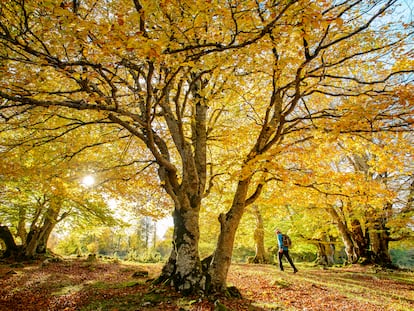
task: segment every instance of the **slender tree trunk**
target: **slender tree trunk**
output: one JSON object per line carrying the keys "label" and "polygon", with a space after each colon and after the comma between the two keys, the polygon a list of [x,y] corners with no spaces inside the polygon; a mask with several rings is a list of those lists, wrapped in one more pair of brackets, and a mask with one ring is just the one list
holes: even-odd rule
{"label": "slender tree trunk", "polygon": [[348,229],[346,225],[342,220],[336,210],[332,206],[327,209],[329,213],[333,218],[336,221],[338,229],[341,235],[341,237],[345,246],[345,251],[347,255],[347,259],[349,263],[356,263],[358,259],[358,257],[352,238]]}
{"label": "slender tree trunk", "polygon": [[156,220],[153,224],[153,244],[152,248],[155,249],[157,242],[157,223]]}
{"label": "slender tree trunk", "polygon": [[335,247],[331,240],[328,236],[324,235],[321,242],[317,243],[318,253],[317,263],[324,266],[330,266],[334,265],[335,262],[334,257],[335,251]]}
{"label": "slender tree trunk", "polygon": [[250,182],[250,178],[238,182],[239,183],[234,198],[231,209],[225,214],[220,214],[219,219],[221,229],[213,259],[209,269],[209,274],[211,278],[211,286],[210,291],[215,292],[222,292],[226,290],[226,279],[231,262],[234,242],[236,231],[244,211],[247,193]]}
{"label": "slender tree trunk", "polygon": [[357,258],[367,258],[369,257],[368,252],[368,248],[369,248],[366,231],[363,230],[360,221],[357,219],[353,219],[351,222],[351,229],[350,229],[354,243],[355,247],[355,251],[357,256]]}
{"label": "slender tree trunk", "polygon": [[25,227],[26,217],[26,208],[22,206],[19,206],[19,218],[17,226],[17,236],[20,237],[22,245],[26,243],[27,232]]}
{"label": "slender tree trunk", "polygon": [[264,225],[262,216],[260,212],[260,211],[256,205],[255,206],[254,204],[253,209],[256,219],[256,227],[254,233],[254,238],[256,249],[255,258],[253,259],[253,263],[260,263],[260,264],[269,262],[267,261],[264,244]]}

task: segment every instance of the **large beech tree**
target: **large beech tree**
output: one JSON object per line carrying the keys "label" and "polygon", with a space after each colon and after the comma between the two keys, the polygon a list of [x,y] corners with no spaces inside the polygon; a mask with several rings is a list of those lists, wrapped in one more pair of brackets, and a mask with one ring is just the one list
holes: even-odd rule
{"label": "large beech tree", "polygon": [[[296,0],[266,1],[170,1],[119,0],[105,3],[93,1],[13,0],[0,5],[0,60],[3,73],[0,79],[1,121],[7,123],[30,121],[29,114],[55,110],[55,114],[62,114],[67,108],[80,110],[89,116],[89,122],[118,127],[121,135],[126,135],[145,146],[143,156],[157,164],[159,182],[174,203],[174,222],[173,249],[159,280],[168,280],[183,293],[224,291],[236,231],[246,206],[258,197],[266,182],[273,179],[286,180],[295,177],[287,175],[286,163],[276,163],[271,159],[283,152],[298,153],[303,144],[312,139],[314,129],[340,135],[344,132],[403,130],[412,130],[410,118],[412,111],[405,98],[410,80],[404,79],[412,69],[412,55],[404,48],[411,36],[412,25],[393,22],[386,16],[399,3],[395,0],[366,2],[353,0],[320,2]],[[199,233],[199,216],[203,198],[214,189],[215,178],[223,173],[216,162],[223,161],[223,150],[226,144],[233,144],[240,153],[226,154],[232,175],[233,200],[219,217],[220,232],[214,253],[203,271],[198,251]],[[372,106],[361,121],[360,108],[364,102]],[[389,58],[398,60],[393,66],[388,63]],[[376,99],[380,94],[383,99],[380,106]]]}

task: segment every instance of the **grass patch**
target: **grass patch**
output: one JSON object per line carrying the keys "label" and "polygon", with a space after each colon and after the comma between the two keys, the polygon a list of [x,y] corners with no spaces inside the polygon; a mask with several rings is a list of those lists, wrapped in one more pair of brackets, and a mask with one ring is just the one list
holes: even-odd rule
{"label": "grass patch", "polygon": [[[81,308],[80,311],[110,311],[114,310],[121,311],[132,311],[141,310],[141,308],[149,307],[153,307],[163,311],[164,306],[174,303],[173,302],[170,297],[165,291],[161,290],[157,290],[149,293],[141,293],[131,294],[123,296],[119,296],[110,298],[95,299],[89,304]],[[174,302],[179,303],[183,310],[191,310],[186,308],[186,306],[191,306],[190,301],[185,301],[185,299],[179,299]]]}
{"label": "grass patch", "polygon": [[129,295],[122,297],[116,297],[109,299],[95,300],[88,305],[81,308],[80,311],[110,311],[114,310],[123,311],[133,311],[140,310],[140,307],[143,306],[142,301],[142,295]]}
{"label": "grass patch", "polygon": [[408,273],[390,272],[385,272],[379,274],[381,278],[389,279],[410,285],[414,285],[414,273]]}
{"label": "grass patch", "polygon": [[57,291],[53,292],[52,293],[53,296],[62,296],[73,293],[81,291],[83,288],[83,286],[81,285],[69,285],[63,287]]}
{"label": "grass patch", "polygon": [[264,310],[281,311],[286,311],[286,307],[282,306],[278,303],[259,302],[255,302],[254,304],[253,302],[249,308],[249,311],[260,311]]}
{"label": "grass patch", "polygon": [[101,290],[114,289],[121,289],[145,284],[145,280],[130,280],[132,281],[127,281],[115,283],[112,283],[100,281],[95,282],[90,284],[90,287]]}
{"label": "grass patch", "polygon": [[[406,310],[403,308],[397,308],[393,301],[398,300],[402,303],[414,304],[414,298],[407,297],[407,292],[400,292],[396,289],[394,289],[391,281],[397,281],[400,285],[405,283],[410,287],[414,280],[411,278],[407,278],[407,274],[400,275],[388,272],[372,272],[372,269],[365,272],[349,272],[345,271],[339,272],[333,269],[332,272],[328,271],[325,275],[321,274],[309,274],[299,277],[302,283],[311,283],[331,291],[339,292],[344,296],[354,301],[359,301],[365,303],[369,303],[381,306],[385,305],[389,306],[393,305],[392,310]],[[378,282],[382,282],[384,286],[378,287]]]}
{"label": "grass patch", "polygon": [[191,300],[184,298],[179,298],[177,302],[177,306],[178,306],[180,310],[192,310],[193,305],[199,301],[193,299]]}
{"label": "grass patch", "polygon": [[288,281],[282,278],[279,278],[275,280],[274,281],[272,285],[275,286],[277,286],[279,288],[287,288],[291,286],[291,283]]}

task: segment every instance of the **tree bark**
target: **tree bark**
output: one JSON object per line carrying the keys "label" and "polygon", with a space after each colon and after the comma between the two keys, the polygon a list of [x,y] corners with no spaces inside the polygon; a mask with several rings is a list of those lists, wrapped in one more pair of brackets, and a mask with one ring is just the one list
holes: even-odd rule
{"label": "tree bark", "polygon": [[36,226],[33,226],[30,230],[27,236],[25,245],[23,246],[24,250],[24,256],[29,258],[33,257],[36,253],[36,251],[38,244],[39,239],[40,231]]}
{"label": "tree bark", "polygon": [[16,244],[12,234],[7,226],[0,226],[0,239],[3,240],[6,247],[6,249],[2,256],[3,257],[9,257],[18,250],[18,246]]}
{"label": "tree bark", "polygon": [[264,244],[264,225],[262,216],[260,212],[260,211],[256,205],[255,206],[254,204],[253,209],[256,219],[256,227],[254,233],[254,238],[256,249],[255,247],[256,251],[255,256],[253,260],[253,263],[258,263],[262,264],[268,262],[266,255]]}
{"label": "tree bark", "polygon": [[37,254],[42,254],[46,253],[47,247],[47,243],[51,233],[53,230],[58,220],[60,209],[58,206],[59,203],[54,202],[51,199],[50,205],[47,210],[43,217],[41,228],[33,224],[27,236],[26,241],[24,245],[24,252],[25,256],[29,258],[33,257]]}
{"label": "tree bark", "polygon": [[357,219],[353,219],[351,222],[351,227],[350,231],[354,242],[355,250],[355,251],[357,258],[368,258],[368,250],[369,246],[368,243],[366,229],[364,233],[360,221]]}
{"label": "tree bark", "polygon": [[199,234],[199,211],[197,208],[193,209],[175,208],[173,215],[174,224],[173,243],[173,247],[169,258],[167,262],[164,266],[161,275],[157,282],[167,282],[174,286],[176,290],[182,292],[185,296],[205,291],[206,281],[206,277],[202,272],[201,263],[198,250]]}
{"label": "tree bark", "polygon": [[27,232],[25,227],[26,217],[26,208],[22,206],[19,206],[19,218],[17,226],[17,236],[20,237],[22,245],[26,243]]}
{"label": "tree bark", "polygon": [[[7,227],[0,227],[0,239],[4,240],[6,247],[6,251],[3,255],[3,257],[12,257],[32,258],[36,255],[45,253],[47,249],[47,243],[51,233],[57,223],[60,209],[57,205],[48,206],[48,209],[43,217],[42,226],[38,227],[34,222],[26,236],[21,237],[24,242],[21,246],[17,246],[13,236]],[[23,232],[20,230],[19,235]],[[34,221],[37,221],[37,216]],[[18,252],[17,250],[22,250]]]}
{"label": "tree bark", "polygon": [[225,214],[220,214],[219,219],[221,228],[217,244],[209,270],[209,275],[211,278],[211,282],[209,290],[211,292],[223,292],[227,289],[226,280],[231,261],[235,236],[238,226],[244,211],[248,188],[250,183],[251,178],[248,178],[243,180],[239,181],[232,205],[229,211]]}
{"label": "tree bark", "polygon": [[345,247],[345,251],[347,255],[347,259],[349,263],[356,263],[358,259],[358,256],[352,238],[348,229],[345,223],[344,223],[334,207],[330,206],[327,210],[336,222],[339,231]]}
{"label": "tree bark", "polygon": [[370,262],[382,266],[392,266],[391,258],[389,252],[389,228],[387,228],[386,223],[392,208],[391,204],[386,204],[382,213],[373,214],[370,219],[368,227],[368,232],[370,247]]}
{"label": "tree bark", "polygon": [[58,220],[58,210],[52,210],[45,220],[39,235],[38,246],[37,244],[36,253],[38,254],[42,254],[46,253],[47,248],[47,244],[51,233],[55,227]]}
{"label": "tree bark", "polygon": [[[367,229],[368,233],[366,234],[367,238],[364,239],[366,241],[365,248],[364,245],[359,246],[359,255],[364,259],[366,263],[371,263],[378,264],[382,266],[392,266],[391,258],[389,254],[389,230],[386,226],[387,221],[392,215],[392,203],[386,203],[383,208],[383,210],[374,210],[369,206],[367,206]],[[375,177],[369,172],[368,155],[363,156],[353,155],[354,165],[357,170],[363,172],[371,178],[385,184],[382,174]],[[363,244],[363,240],[360,236],[363,232],[356,228],[356,239],[362,244]]]}
{"label": "tree bark", "polygon": [[335,264],[334,256],[335,252],[335,247],[334,245],[328,236],[324,235],[322,239],[323,240],[318,243],[317,242],[318,254],[317,263],[324,266],[331,266]]}
{"label": "tree bark", "polygon": [[388,230],[382,224],[378,222],[373,225],[369,230],[369,236],[371,249],[370,254],[370,262],[377,264],[381,266],[392,266],[391,258],[389,254]]}

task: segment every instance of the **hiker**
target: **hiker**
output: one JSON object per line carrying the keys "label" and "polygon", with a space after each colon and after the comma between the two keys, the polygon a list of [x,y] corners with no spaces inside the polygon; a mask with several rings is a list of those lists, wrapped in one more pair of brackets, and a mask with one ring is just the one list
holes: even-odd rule
{"label": "hiker", "polygon": [[285,234],[285,238],[284,240],[284,235],[282,233],[279,229],[276,229],[277,238],[278,242],[279,250],[278,254],[279,266],[281,271],[284,271],[282,260],[283,256],[285,255],[288,261],[292,267],[294,271],[293,270],[294,273],[298,272],[298,270],[295,266],[289,254],[290,239]]}

